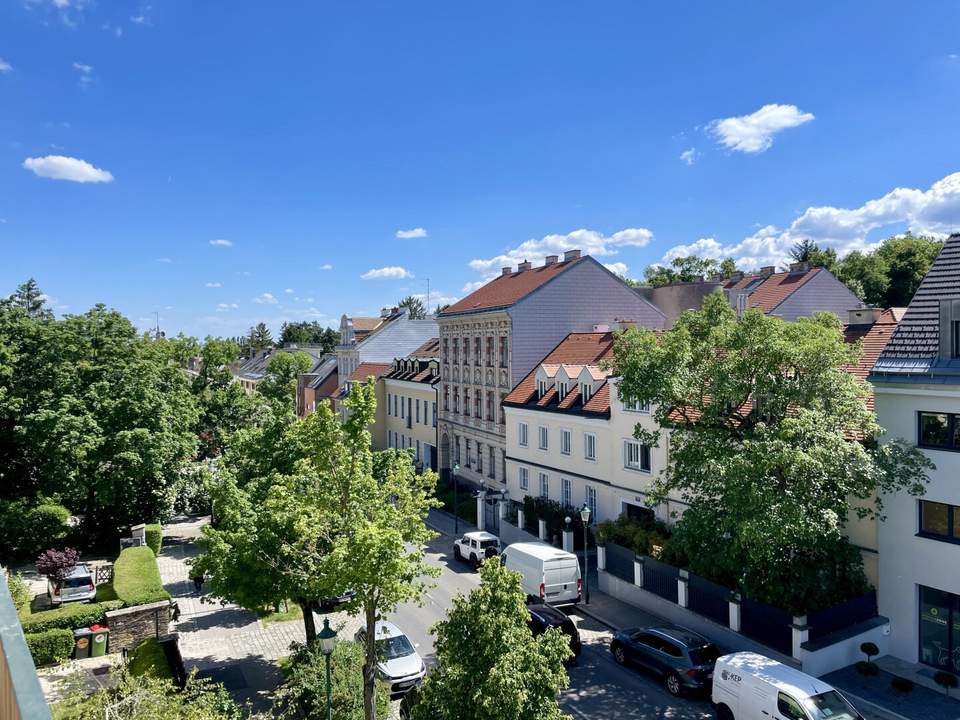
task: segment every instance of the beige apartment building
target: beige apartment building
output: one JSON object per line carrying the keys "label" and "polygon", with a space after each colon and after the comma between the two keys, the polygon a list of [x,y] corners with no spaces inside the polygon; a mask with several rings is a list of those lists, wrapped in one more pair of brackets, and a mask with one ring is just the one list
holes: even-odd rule
{"label": "beige apartment building", "polygon": [[383,430],[384,447],[409,448],[414,450],[415,463],[418,470],[437,470],[439,465],[437,436],[438,420],[438,390],[440,379],[439,342],[438,338],[432,338],[407,357],[395,359],[388,371],[381,376],[380,382],[382,389],[379,394],[384,399]]}

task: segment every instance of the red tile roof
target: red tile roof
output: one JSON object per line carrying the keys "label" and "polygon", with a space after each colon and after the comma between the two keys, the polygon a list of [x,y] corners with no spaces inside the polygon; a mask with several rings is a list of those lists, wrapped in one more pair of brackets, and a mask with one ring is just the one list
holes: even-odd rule
{"label": "red tile roof", "polygon": [[466,297],[441,312],[441,317],[457,313],[508,307],[578,263],[586,261],[589,256],[546,265],[540,265],[521,272],[513,272],[508,275],[502,275],[493,279]]}
{"label": "red tile roof", "polygon": [[378,378],[382,375],[390,371],[392,365],[387,363],[362,362],[349,377],[349,381],[354,382],[365,382],[371,376]]}
{"label": "red tile roof", "polygon": [[434,337],[429,339],[422,345],[412,352],[410,353],[409,357],[420,358],[439,358],[440,350],[440,341],[438,337]]}
{"label": "red tile roof", "polygon": [[806,271],[793,273],[789,272],[777,273],[772,274],[749,294],[747,303],[749,308],[756,308],[766,313],[771,312],[794,292],[801,287],[821,270],[820,268],[812,268]]}
{"label": "red tile roof", "polygon": [[[847,343],[854,343],[862,339],[862,356],[857,366],[849,369],[850,373],[865,381],[904,314],[906,308],[891,308],[884,310],[876,322],[872,326],[860,325],[848,325],[844,327],[844,336]],[[873,409],[874,399],[872,393],[867,400],[868,408]]]}

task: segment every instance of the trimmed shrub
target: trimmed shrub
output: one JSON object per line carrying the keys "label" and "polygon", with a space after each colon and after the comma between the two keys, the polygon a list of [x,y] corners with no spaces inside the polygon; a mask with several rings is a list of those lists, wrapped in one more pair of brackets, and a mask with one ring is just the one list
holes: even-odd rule
{"label": "trimmed shrub", "polygon": [[145,537],[146,545],[152,549],[155,556],[159,556],[162,543],[162,526],[158,523],[154,523],[152,524],[147,524],[145,528]]}
{"label": "trimmed shrub", "polygon": [[138,677],[146,675],[151,677],[171,679],[173,675],[163,649],[156,639],[150,638],[140,643],[129,655],[127,668],[131,675]]}
{"label": "trimmed shrub", "polygon": [[31,592],[26,582],[23,578],[21,573],[8,576],[8,588],[14,605],[18,612],[23,608],[29,605],[31,598]]}
{"label": "trimmed shrub", "polygon": [[40,633],[55,629],[61,629],[72,630],[103,622],[106,612],[122,607],[123,603],[119,601],[110,601],[102,603],[73,603],[64,605],[58,608],[39,612],[25,616],[21,613],[21,624],[25,633]]}
{"label": "trimmed shrub", "polygon": [[855,665],[856,670],[859,674],[870,677],[879,675],[879,668],[875,663],[866,661],[858,661]]}
{"label": "trimmed shrub", "polygon": [[155,554],[148,546],[126,548],[121,552],[114,565],[113,589],[121,602],[127,606],[140,605],[170,599],[169,593],[163,588]]}
{"label": "trimmed shrub", "polygon": [[868,663],[871,659],[871,657],[879,655],[879,650],[878,646],[874,643],[870,642],[865,642],[860,645],[860,649],[866,656]]}
{"label": "trimmed shrub", "polygon": [[914,690],[915,684],[912,680],[898,676],[894,676],[891,681],[891,686],[895,691],[903,693],[908,693]]}
{"label": "trimmed shrub", "polygon": [[74,646],[73,631],[65,629],[53,629],[42,632],[26,634],[25,638],[36,667],[59,663],[70,657]]}

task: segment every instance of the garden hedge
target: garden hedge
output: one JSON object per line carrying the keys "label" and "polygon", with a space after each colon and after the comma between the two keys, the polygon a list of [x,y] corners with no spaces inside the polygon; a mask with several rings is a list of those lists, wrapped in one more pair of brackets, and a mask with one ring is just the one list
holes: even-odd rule
{"label": "garden hedge", "polygon": [[162,543],[162,526],[158,523],[154,523],[145,525],[145,539],[146,545],[152,549],[155,556],[159,556]]}
{"label": "garden hedge", "polygon": [[70,657],[74,646],[74,638],[71,630],[63,629],[53,629],[42,632],[25,634],[26,641],[36,667],[60,663]]}
{"label": "garden hedge", "polygon": [[146,675],[150,677],[172,679],[173,675],[164,650],[155,638],[149,638],[139,644],[128,656],[128,671],[135,677]]}
{"label": "garden hedge", "polygon": [[123,606],[122,602],[117,600],[100,603],[75,603],[67,604],[55,609],[29,614],[21,614],[21,624],[25,634],[34,633],[41,633],[56,629],[64,629],[69,631],[103,622],[106,612],[117,609]]}
{"label": "garden hedge", "polygon": [[170,599],[169,593],[163,588],[155,554],[151,548],[144,546],[126,548],[121,552],[114,565],[113,589],[121,602],[128,607]]}

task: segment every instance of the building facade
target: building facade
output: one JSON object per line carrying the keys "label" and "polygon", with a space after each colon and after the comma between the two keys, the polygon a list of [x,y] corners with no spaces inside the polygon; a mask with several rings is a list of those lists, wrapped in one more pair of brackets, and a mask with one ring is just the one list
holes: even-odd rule
{"label": "building facade", "polygon": [[901,438],[918,447],[937,467],[928,473],[930,481],[922,498],[903,492],[883,497],[886,520],[878,524],[880,572],[879,611],[891,620],[890,652],[895,656],[955,673],[960,672],[960,473],[960,235],[952,235],[920,285],[901,322],[884,349],[871,374],[878,422],[886,429],[885,439]]}
{"label": "building facade", "polygon": [[548,256],[543,264],[535,268],[526,261],[513,270],[503,267],[502,274],[438,315],[441,369],[439,438],[441,472],[457,465],[460,478],[501,491],[507,480],[506,443],[506,423],[501,403],[513,387],[570,331],[590,331],[596,324],[624,318],[653,329],[664,326],[664,314],[589,256],[581,257],[579,250],[571,250],[562,257]]}
{"label": "building facade", "polygon": [[439,340],[433,338],[408,357],[395,359],[388,372],[381,376],[382,392],[384,399],[384,447],[407,448],[413,449],[417,470],[438,470],[439,464],[437,432],[439,423],[438,390],[440,381]]}

